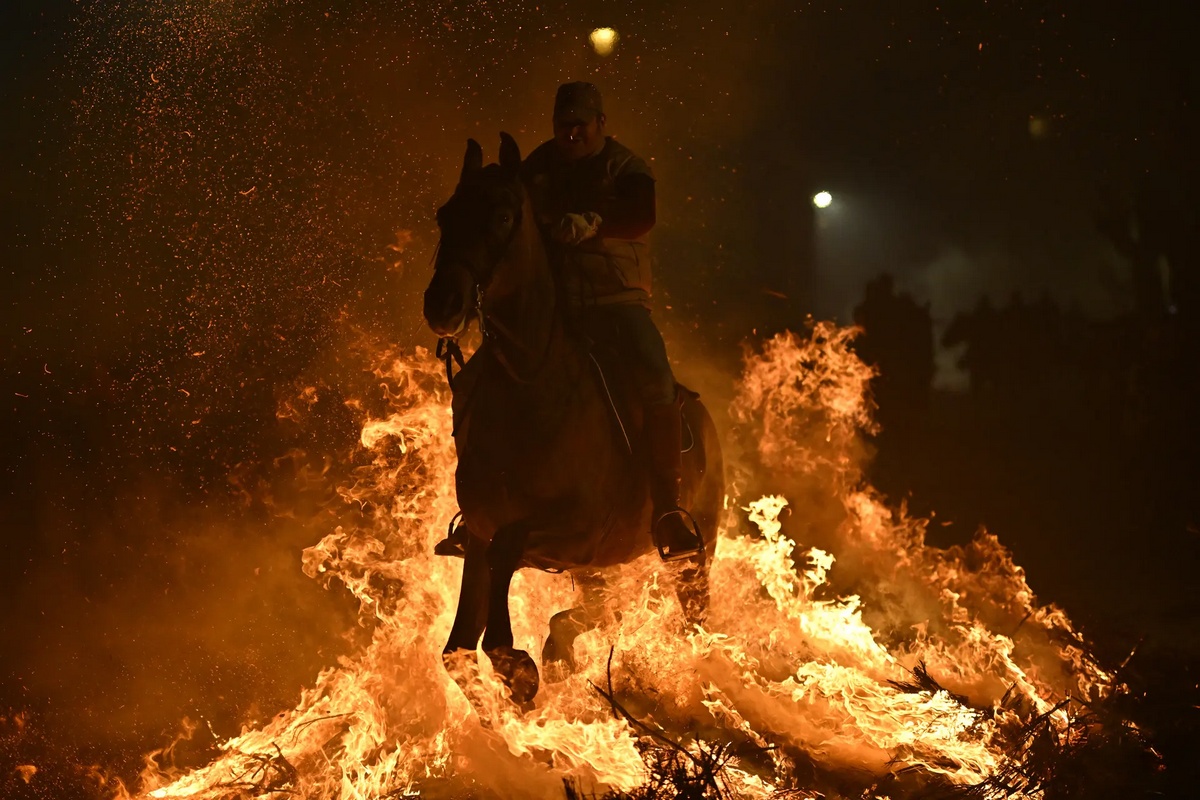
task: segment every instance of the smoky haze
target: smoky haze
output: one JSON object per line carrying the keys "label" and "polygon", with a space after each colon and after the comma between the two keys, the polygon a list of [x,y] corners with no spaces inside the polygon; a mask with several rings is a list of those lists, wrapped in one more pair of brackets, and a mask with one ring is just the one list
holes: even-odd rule
{"label": "smoky haze", "polygon": [[[306,678],[337,655],[353,613],[300,574],[298,552],[340,521],[332,487],[348,473],[356,432],[343,402],[373,393],[366,351],[433,344],[418,312],[435,242],[434,211],[453,189],[467,136],[494,158],[500,129],[513,133],[526,153],[549,135],[550,101],[559,82],[587,78],[603,89],[611,133],[651,161],[659,191],[656,312],[684,378],[723,400],[744,338],[801,323],[806,313],[846,320],[867,279],[888,269],[942,320],[973,304],[979,293],[1046,292],[1102,316],[1125,308],[1123,267],[1095,234],[1091,214],[1103,188],[1124,198],[1153,154],[1136,144],[1149,130],[1169,138],[1170,82],[1129,77],[1147,45],[1109,35],[1129,20],[1076,2],[1064,18],[984,5],[965,13],[926,9],[900,18],[817,3],[687,4],[364,3],[349,11],[310,3],[165,1],[136,4],[15,3],[5,13],[4,99],[3,294],[3,479],[5,641],[3,701],[32,711],[81,751],[135,753],[159,742],[184,714],[209,713],[222,734],[292,696]],[[591,51],[586,34],[604,24],[621,35],[609,57]],[[830,213],[816,213],[809,200],[818,188],[834,193]],[[279,415],[309,389],[303,415]],[[1167,55],[1144,69],[1170,70]]]}
{"label": "smoky haze", "polygon": [[[343,402],[377,395],[366,356],[385,345],[433,344],[418,314],[435,240],[433,212],[452,189],[468,135],[494,153],[500,129],[512,132],[527,151],[546,137],[553,89],[562,81],[588,77],[604,87],[612,132],[653,160],[662,188],[663,286],[680,288],[660,309],[681,330],[709,318],[730,343],[742,334],[710,306],[750,259],[734,237],[753,242],[745,179],[729,161],[761,122],[763,95],[744,92],[756,48],[778,46],[765,12],[717,25],[675,8],[636,15],[570,10],[378,4],[347,13],[286,3],[213,3],[14,8],[14,29],[24,33],[8,60],[17,80],[6,88],[22,112],[9,129],[4,282],[15,312],[5,317],[5,529],[14,548],[5,564],[6,640],[4,699],[9,709],[28,711],[67,762],[119,764],[128,776],[141,752],[165,742],[185,715],[203,719],[223,736],[292,702],[296,690],[344,650],[353,612],[299,572],[299,551],[346,519],[332,488],[348,479],[357,436]],[[600,21],[622,32],[616,53],[603,60],[588,48],[586,33]]]}

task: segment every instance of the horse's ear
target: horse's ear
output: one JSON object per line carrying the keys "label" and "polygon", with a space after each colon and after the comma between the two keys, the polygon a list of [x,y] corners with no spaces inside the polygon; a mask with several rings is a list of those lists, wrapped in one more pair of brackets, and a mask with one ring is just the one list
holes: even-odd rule
{"label": "horse's ear", "polygon": [[483,164],[483,153],[481,145],[473,139],[468,139],[467,147],[463,163],[461,178],[465,178],[469,172],[475,171],[481,169]]}
{"label": "horse's ear", "polygon": [[499,162],[502,167],[508,170],[515,170],[519,168],[521,163],[521,156],[519,147],[513,137],[507,133],[501,131],[500,135],[501,143],[499,154]]}

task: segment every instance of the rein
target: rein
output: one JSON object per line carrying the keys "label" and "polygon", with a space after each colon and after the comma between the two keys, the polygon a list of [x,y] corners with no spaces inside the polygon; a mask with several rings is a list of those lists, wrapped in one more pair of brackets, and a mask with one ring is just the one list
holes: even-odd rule
{"label": "rein", "polygon": [[[527,376],[521,374],[504,353],[500,337],[491,332],[494,330],[526,352],[532,355],[533,351],[515,334],[506,326],[494,317],[484,314],[482,310],[482,290],[480,293],[479,316],[482,332],[486,340],[495,341],[494,354],[509,376],[516,382],[523,385],[530,385],[543,370],[549,359],[554,330],[549,331],[545,339],[545,345],[539,359]],[[555,292],[549,311],[552,320],[557,312],[557,297]]]}
{"label": "rein", "polygon": [[[484,288],[479,284],[478,279],[471,270],[476,285],[474,311],[484,340],[494,342],[494,355],[511,379],[519,384],[529,385],[539,376],[549,359],[554,330],[548,332],[543,350],[537,362],[527,375],[523,375],[507,356],[501,343],[503,339],[512,343],[530,355],[534,354],[530,347],[516,334],[498,319],[484,312]],[[460,370],[464,367],[463,353],[457,341],[460,332],[439,338],[436,350],[436,357],[444,362],[448,382],[453,389],[453,364],[457,363]],[[524,221],[524,215],[519,208],[512,228],[499,251],[502,255],[510,249]],[[552,322],[557,313],[558,299],[557,292],[552,292],[549,312]]]}
{"label": "rein", "polygon": [[[492,330],[498,331],[503,337],[528,353],[532,352],[519,337],[493,317],[487,317],[480,312],[479,317],[485,341],[495,342],[492,352],[510,377],[516,382],[523,385],[531,385],[544,368],[549,359],[553,335],[546,336],[546,343],[538,362],[527,376],[521,374],[504,353],[500,337],[493,334]],[[445,336],[438,339],[435,357],[444,363],[448,383],[453,389],[454,365],[460,370],[464,367],[464,355],[456,336]],[[552,306],[551,314],[556,310]],[[488,323],[484,324],[486,318]]]}
{"label": "rein", "polygon": [[457,363],[460,370],[464,367],[464,357],[456,337],[446,336],[438,339],[435,355],[436,358],[444,362],[448,384],[453,388],[453,364]]}

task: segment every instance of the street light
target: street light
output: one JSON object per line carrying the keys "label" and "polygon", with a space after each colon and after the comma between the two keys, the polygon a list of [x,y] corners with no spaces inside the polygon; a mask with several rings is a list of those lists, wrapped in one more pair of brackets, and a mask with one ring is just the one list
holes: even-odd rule
{"label": "street light", "polygon": [[607,27],[593,29],[589,36],[589,40],[594,50],[598,55],[607,56],[613,52],[617,43],[619,37],[617,33],[613,28]]}
{"label": "street light", "polygon": [[812,202],[817,209],[824,209],[829,207],[832,202],[832,195],[827,191],[822,191],[813,196]]}

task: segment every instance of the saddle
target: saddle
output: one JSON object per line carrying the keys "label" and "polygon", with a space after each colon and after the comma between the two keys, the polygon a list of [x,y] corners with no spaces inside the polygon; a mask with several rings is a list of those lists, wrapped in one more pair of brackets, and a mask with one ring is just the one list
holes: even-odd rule
{"label": "saddle", "polygon": [[[580,335],[579,341],[587,357],[588,371],[609,410],[614,435],[622,448],[633,455],[643,427],[642,404],[637,392],[633,373],[626,359],[613,347],[600,345]],[[447,361],[447,377],[453,390],[452,403],[453,432],[456,436],[476,393],[477,387],[491,360],[472,356],[463,363],[460,350],[457,362],[461,369],[453,374],[448,356],[439,352],[438,357]],[[689,402],[698,400],[700,395],[681,384],[675,383],[681,410]],[[683,452],[688,452],[694,445],[694,438],[685,416],[681,413]]]}
{"label": "saddle", "polygon": [[[631,454],[639,451],[638,443],[642,436],[644,418],[642,402],[636,389],[635,377],[626,359],[613,348],[589,344],[587,349],[592,374],[610,412],[613,430],[619,444]],[[686,404],[699,399],[700,395],[677,382],[676,387],[682,432],[682,443],[681,452],[688,452],[695,444],[693,433],[682,410]]]}
{"label": "saddle", "polygon": [[[600,346],[581,337],[587,360],[588,372],[609,412],[610,427],[617,445],[633,456],[644,457],[643,435],[644,419],[643,406],[637,391],[633,372],[626,359],[613,347]],[[453,435],[458,435],[472,401],[479,390],[479,382],[495,359],[479,358],[478,352],[451,378],[452,392]],[[462,515],[459,511],[449,523],[447,537],[435,546],[435,555],[463,557],[469,533],[465,525],[459,524]],[[695,436],[682,411],[686,405],[699,399],[701,395],[676,382],[681,430],[681,453],[688,453],[695,445]]]}

